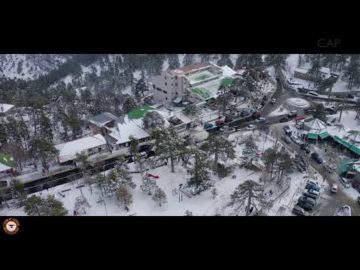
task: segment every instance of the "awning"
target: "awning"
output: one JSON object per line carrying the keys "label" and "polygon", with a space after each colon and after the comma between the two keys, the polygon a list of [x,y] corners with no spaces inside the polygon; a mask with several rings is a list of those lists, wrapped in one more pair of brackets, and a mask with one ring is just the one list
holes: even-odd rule
{"label": "awning", "polygon": [[318,134],[310,133],[307,134],[308,139],[312,139],[317,140],[318,138]]}
{"label": "awning", "polygon": [[322,132],[324,133],[320,133],[319,136],[321,139],[324,139],[330,136],[331,135],[327,132]]}

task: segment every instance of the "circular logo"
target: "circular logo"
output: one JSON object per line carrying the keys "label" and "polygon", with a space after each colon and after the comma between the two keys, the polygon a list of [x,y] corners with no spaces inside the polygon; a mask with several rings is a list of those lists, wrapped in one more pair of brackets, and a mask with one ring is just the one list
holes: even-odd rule
{"label": "circular logo", "polygon": [[9,235],[13,235],[17,233],[19,229],[20,225],[18,220],[14,218],[9,218],[4,221],[3,226],[4,232],[8,234]]}

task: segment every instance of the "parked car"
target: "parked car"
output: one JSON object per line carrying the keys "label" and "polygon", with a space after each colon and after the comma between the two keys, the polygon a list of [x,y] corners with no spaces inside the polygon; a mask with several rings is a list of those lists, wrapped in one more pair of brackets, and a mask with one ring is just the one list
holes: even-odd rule
{"label": "parked car", "polygon": [[360,196],[358,196],[357,201],[359,205],[360,203]]}
{"label": "parked car", "polygon": [[321,157],[317,152],[313,152],[311,155],[311,156],[313,159],[314,160],[319,164],[322,164],[323,163],[323,159]]}
{"label": "parked car", "polygon": [[311,204],[314,208],[316,205],[316,200],[312,198],[305,196],[301,196],[298,200],[298,202],[305,202]]}
{"label": "parked car", "polygon": [[293,209],[292,208],[292,213],[298,216],[306,216],[307,214],[303,208],[298,205],[295,205]]}
{"label": "parked car", "polygon": [[309,190],[310,189],[315,190],[319,192],[320,192],[320,187],[311,183],[307,183],[305,187],[305,189]]}
{"label": "parked car", "polygon": [[273,97],[270,102],[272,104],[274,104],[276,101],[275,97],[274,99]]}
{"label": "parked car", "polygon": [[214,125],[210,123],[205,123],[204,126],[205,131],[206,129],[210,129],[214,127]]}
{"label": "parked car", "polygon": [[353,181],[352,183],[352,187],[360,193],[360,182],[358,181]]}
{"label": "parked car", "polygon": [[298,136],[295,135],[291,135],[290,137],[293,142],[297,144],[299,144],[299,142],[301,142]]}
{"label": "parked car", "polygon": [[319,191],[317,191],[313,189],[308,189],[307,192],[303,193],[303,195],[311,198],[315,199],[315,200],[319,198],[320,194]]}
{"label": "parked car", "polygon": [[324,167],[327,173],[331,174],[336,170],[333,166],[326,164],[325,163]]}
{"label": "parked car", "polygon": [[242,111],[241,110],[240,116],[242,117],[246,117],[250,115],[251,115],[251,111],[247,109],[246,109]]}
{"label": "parked car", "polygon": [[299,202],[295,205],[302,208],[306,211],[312,211],[314,207],[310,204],[306,202]]}
{"label": "parked car", "polygon": [[289,114],[288,112],[288,117],[291,118],[298,116],[297,115],[297,111],[296,110],[292,110],[292,112],[291,110]]}
{"label": "parked car", "polygon": [[310,179],[305,183],[307,184],[311,184],[319,187],[320,188],[321,187],[319,183],[316,181]]}
{"label": "parked car", "polygon": [[309,91],[308,94],[309,95],[315,96],[319,96],[318,93],[317,93],[313,91]]}
{"label": "parked car", "polygon": [[343,177],[339,177],[339,180],[342,185],[346,188],[350,188],[350,184],[349,180]]}
{"label": "parked car", "polygon": [[265,117],[261,117],[257,119],[254,121],[257,123],[262,123],[266,121],[266,118]]}
{"label": "parked car", "polygon": [[261,114],[261,113],[257,111],[253,113],[252,116],[255,120],[256,119],[260,118]]}
{"label": "parked car", "polygon": [[290,144],[291,143],[291,139],[287,136],[283,136],[282,139],[283,139],[285,143]]}
{"label": "parked car", "polygon": [[333,193],[337,193],[338,189],[338,185],[336,184],[332,184],[331,189],[330,187],[330,192]]}
{"label": "parked car", "polygon": [[311,152],[310,149],[309,145],[305,143],[303,143],[300,145],[300,149],[303,150],[308,154]]}
{"label": "parked car", "polygon": [[251,130],[255,129],[256,127],[257,126],[251,124],[247,126],[246,129]]}
{"label": "parked car", "polygon": [[306,93],[309,91],[303,87],[298,87],[297,89],[299,93]]}
{"label": "parked car", "polygon": [[327,114],[332,115],[336,114],[337,112],[338,111],[334,108],[326,108],[325,110]]}
{"label": "parked car", "polygon": [[284,117],[280,119],[279,122],[284,123],[282,122],[287,122],[288,120],[288,118]]}

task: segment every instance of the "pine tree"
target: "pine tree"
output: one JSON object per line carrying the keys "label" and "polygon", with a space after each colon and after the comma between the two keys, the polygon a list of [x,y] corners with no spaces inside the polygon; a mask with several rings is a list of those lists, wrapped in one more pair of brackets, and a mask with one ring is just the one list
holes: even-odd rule
{"label": "pine tree", "polygon": [[308,73],[312,78],[314,82],[314,86],[317,87],[321,82],[322,80],[321,73],[320,69],[321,71],[320,55],[319,55],[312,61],[312,65]]}
{"label": "pine tree", "polygon": [[298,61],[297,66],[298,68],[303,66],[304,62],[304,59],[302,55],[300,53],[298,56]]}
{"label": "pine tree", "polygon": [[348,79],[348,89],[350,89],[350,90],[354,87],[359,87],[360,85],[360,56],[358,55],[351,55],[349,64],[346,66],[344,74],[344,77]]}
{"label": "pine tree", "polygon": [[130,142],[129,153],[133,156],[134,160],[134,161],[138,166],[140,170],[141,175],[143,178],[144,168],[144,161],[139,152],[139,140],[132,136],[129,137]]}
{"label": "pine tree", "polygon": [[263,63],[262,56],[261,54],[242,54],[240,55],[239,55],[236,61],[235,66],[236,69],[240,69],[244,67],[249,68],[258,68],[262,67]]}
{"label": "pine tree", "polygon": [[235,206],[235,213],[238,213],[241,208],[245,205],[245,215],[248,216],[252,213],[254,207],[258,212],[265,204],[263,193],[263,189],[261,185],[257,183],[252,180],[247,180],[238,186],[235,190],[233,194],[231,194],[229,206]]}
{"label": "pine tree", "polygon": [[277,78],[282,78],[284,77],[283,72],[286,68],[286,60],[288,56],[287,54],[267,54],[265,58],[265,64],[268,66],[273,66],[275,70],[276,79]]}
{"label": "pine tree", "polygon": [[116,197],[119,202],[123,205],[125,209],[128,209],[128,206],[133,202],[132,198],[132,194],[130,193],[126,187],[122,186],[120,186],[116,191]]}
{"label": "pine tree", "polygon": [[56,199],[55,199],[54,195],[48,195],[47,199],[45,200],[45,204],[43,208],[44,217],[45,216],[63,216],[67,215],[68,211],[64,208],[63,203]]}
{"label": "pine tree", "polygon": [[171,70],[176,69],[180,67],[180,64],[178,54],[169,54],[168,57],[169,65],[169,69]]}
{"label": "pine tree", "polygon": [[125,100],[123,104],[123,110],[125,113],[126,114],[130,112],[131,110],[136,108],[137,106],[137,105],[134,99],[130,96],[128,96]]}
{"label": "pine tree", "polygon": [[161,129],[156,129],[152,131],[152,137],[155,141],[155,150],[157,154],[165,158],[170,158],[171,166],[171,172],[175,173],[174,165],[175,157],[186,151],[185,150],[185,142],[183,138],[181,138],[174,128],[171,127],[166,129],[160,130]]}
{"label": "pine tree", "polygon": [[12,179],[10,182],[10,189],[12,196],[12,198],[16,200],[19,206],[22,206],[26,200],[27,196],[27,194],[25,190],[24,184],[20,182],[20,181],[16,179]]}
{"label": "pine tree", "polygon": [[326,122],[327,118],[325,109],[323,104],[321,103],[316,103],[314,106],[314,110],[312,114],[314,118],[317,118],[324,122]]}
{"label": "pine tree", "polygon": [[285,152],[281,152],[279,156],[279,163],[278,161],[279,168],[278,181],[280,182],[283,178],[284,172],[290,172],[293,164],[293,162],[288,152],[284,151]]}
{"label": "pine tree", "polygon": [[195,59],[193,58],[195,58],[195,54],[186,54],[183,59],[183,66],[185,66],[193,64]]}
{"label": "pine tree", "polygon": [[39,119],[40,127],[40,137],[49,141],[52,141],[53,137],[53,134],[51,126],[50,119],[42,112],[40,116],[40,121]]}
{"label": "pine tree", "polygon": [[42,198],[35,195],[32,196],[26,200],[24,210],[27,215],[32,216],[63,216],[67,215],[68,211],[64,208],[63,203],[55,199],[56,198],[52,195],[48,195],[47,199],[42,199]]}
{"label": "pine tree", "polygon": [[266,166],[269,171],[270,169],[270,178],[272,179],[274,165],[278,160],[279,156],[277,150],[278,149],[273,148],[269,148],[267,149],[266,149],[263,155],[263,159]]}
{"label": "pine tree", "polygon": [[46,170],[47,171],[49,167],[48,163],[50,159],[54,159],[57,154],[58,154],[58,150],[53,146],[53,144],[43,139],[36,139],[36,138],[31,140],[30,145],[30,153],[33,157],[36,160],[40,160],[45,171]]}
{"label": "pine tree", "polygon": [[209,54],[200,54],[200,58],[202,63],[209,63],[211,55]]}
{"label": "pine tree", "polygon": [[163,127],[165,122],[164,118],[156,111],[148,111],[143,118],[143,124],[145,129],[149,130]]}
{"label": "pine tree", "polygon": [[144,97],[144,92],[148,91],[148,88],[144,80],[145,79],[141,79],[139,80],[138,80],[134,88],[135,94],[135,95],[137,98],[139,100]]}
{"label": "pine tree", "polygon": [[205,154],[201,151],[199,150],[195,150],[193,151],[194,155],[194,166],[189,171],[191,176],[187,183],[189,187],[193,187],[195,191],[195,194],[198,194],[207,189],[212,185],[211,180],[209,174],[209,169],[210,165]]}
{"label": "pine tree", "polygon": [[322,57],[322,65],[330,68],[330,70],[333,70],[335,63],[337,59],[335,58],[337,58],[336,54],[323,54]]}
{"label": "pine tree", "polygon": [[158,188],[154,191],[152,198],[155,202],[159,204],[160,208],[162,205],[163,204],[167,202],[167,197],[165,193],[162,189]]}
{"label": "pine tree", "polygon": [[43,212],[43,209],[44,201],[41,197],[34,195],[30,196],[25,202],[24,211],[28,216],[41,216]]}
{"label": "pine tree", "polygon": [[217,63],[217,65],[221,66],[225,66],[225,65],[231,68],[235,67],[234,66],[230,58],[230,54],[221,54],[221,58],[220,59]]}
{"label": "pine tree", "polygon": [[218,176],[218,162],[219,156],[223,156],[231,159],[235,158],[235,151],[233,145],[226,139],[220,135],[212,134],[210,134],[207,140],[203,145],[202,148],[211,155],[214,154],[214,161],[213,165],[214,171]]}

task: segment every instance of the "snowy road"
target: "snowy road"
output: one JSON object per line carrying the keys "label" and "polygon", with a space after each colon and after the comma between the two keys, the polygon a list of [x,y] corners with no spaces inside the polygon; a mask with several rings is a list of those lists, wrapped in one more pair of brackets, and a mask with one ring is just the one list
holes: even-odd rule
{"label": "snowy road", "polygon": [[[352,215],[356,216],[360,216],[360,207],[355,200],[347,195],[344,191],[344,189],[341,185],[338,180],[338,174],[334,173],[329,175],[325,170],[322,165],[316,163],[311,159],[309,159],[310,165],[322,176],[323,180],[320,180],[321,184],[325,183],[325,187],[323,191],[317,209],[311,214],[322,216],[333,216],[336,210],[341,206],[345,204],[349,205],[352,209]],[[276,137],[282,142],[286,145],[281,138],[284,134],[282,128],[285,124],[279,124],[271,126],[271,132],[272,136]],[[339,190],[337,194],[330,194],[330,186],[334,183],[338,184]],[[292,143],[287,145],[287,147],[291,148],[294,153],[300,153],[300,147]]]}

